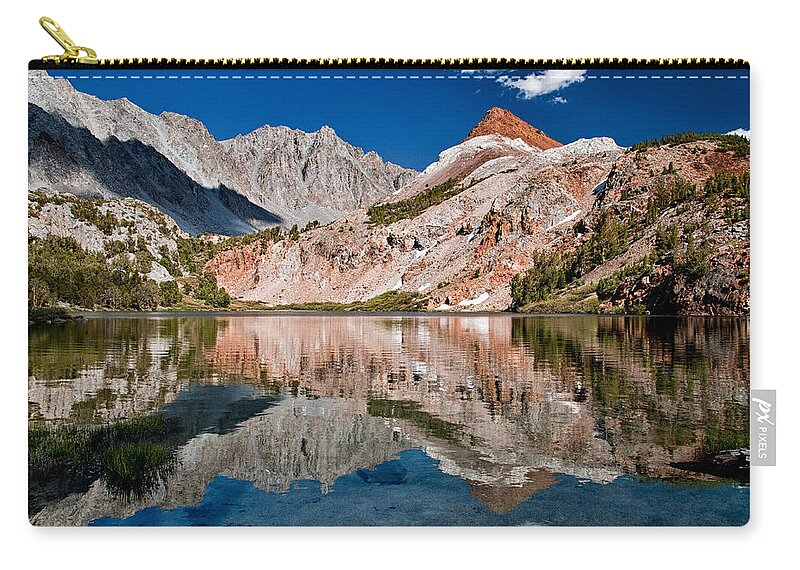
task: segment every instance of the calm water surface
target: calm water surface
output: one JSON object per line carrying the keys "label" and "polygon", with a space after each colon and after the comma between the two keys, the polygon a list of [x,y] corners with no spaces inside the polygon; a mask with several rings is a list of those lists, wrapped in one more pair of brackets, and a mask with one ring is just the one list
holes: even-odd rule
{"label": "calm water surface", "polygon": [[747,319],[596,317],[277,315],[255,316],[99,316],[61,326],[29,329],[29,511],[34,524],[45,525],[742,525],[749,517],[749,479],[744,456],[729,452],[748,447],[749,333]]}

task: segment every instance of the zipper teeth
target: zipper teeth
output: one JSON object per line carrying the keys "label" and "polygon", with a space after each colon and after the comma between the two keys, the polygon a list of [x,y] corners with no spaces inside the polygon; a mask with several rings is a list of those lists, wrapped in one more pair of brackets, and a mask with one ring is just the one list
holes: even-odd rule
{"label": "zipper teeth", "polygon": [[79,64],[67,62],[35,60],[30,63],[30,69],[43,69],[64,67],[139,68],[206,68],[227,67],[250,68],[391,68],[474,69],[529,68],[594,69],[615,68],[644,69],[682,68],[691,69],[717,69],[728,68],[749,69],[749,63],[744,59],[721,58],[664,58],[660,59],[598,58],[525,59],[507,58],[451,58],[429,59],[360,58],[301,59],[278,58],[227,58],[205,59],[163,58],[121,58],[117,59],[100,59],[98,64]]}

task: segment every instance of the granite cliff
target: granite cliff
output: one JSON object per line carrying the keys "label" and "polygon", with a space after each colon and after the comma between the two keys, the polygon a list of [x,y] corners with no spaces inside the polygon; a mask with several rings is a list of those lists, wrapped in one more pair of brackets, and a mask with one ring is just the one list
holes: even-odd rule
{"label": "granite cliff", "polygon": [[382,160],[375,152],[366,152],[341,140],[329,126],[312,133],[267,125],[231,140],[217,141],[199,120],[167,111],[155,116],[124,98],[108,101],[77,91],[67,80],[49,77],[45,72],[31,71],[29,83],[29,189],[70,192],[80,196],[100,198],[134,197],[156,206],[176,220],[186,232],[236,235],[275,225],[302,227],[310,222],[329,223],[356,209],[367,207],[403,186],[417,173]]}

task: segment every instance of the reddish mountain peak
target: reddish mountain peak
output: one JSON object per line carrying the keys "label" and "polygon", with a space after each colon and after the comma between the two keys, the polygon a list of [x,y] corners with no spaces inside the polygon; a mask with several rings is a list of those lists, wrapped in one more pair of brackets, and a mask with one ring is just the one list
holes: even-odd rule
{"label": "reddish mountain peak", "polygon": [[488,110],[482,119],[470,132],[464,140],[468,140],[474,137],[493,134],[498,134],[513,139],[521,139],[529,145],[543,150],[563,146],[560,142],[556,141],[540,130],[534,127],[507,110],[497,107]]}

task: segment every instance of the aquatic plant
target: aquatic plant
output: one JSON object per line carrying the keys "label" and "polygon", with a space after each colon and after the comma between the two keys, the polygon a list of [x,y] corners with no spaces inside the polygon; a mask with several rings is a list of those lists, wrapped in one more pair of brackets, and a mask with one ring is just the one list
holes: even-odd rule
{"label": "aquatic plant", "polygon": [[[122,421],[115,424],[99,425],[69,425],[49,426],[36,423],[29,426],[28,434],[29,450],[29,479],[34,483],[55,488],[59,495],[87,489],[91,483],[99,478],[105,483],[110,493],[129,499],[142,496],[150,492],[174,469],[176,462],[173,449],[165,443],[168,430],[166,420],[160,415],[152,415]],[[36,505],[31,504],[32,511]]]}
{"label": "aquatic plant", "polygon": [[110,447],[101,452],[100,459],[102,478],[111,493],[128,499],[144,495],[153,489],[171,473],[175,466],[175,456],[166,445],[144,441],[134,443]]}

